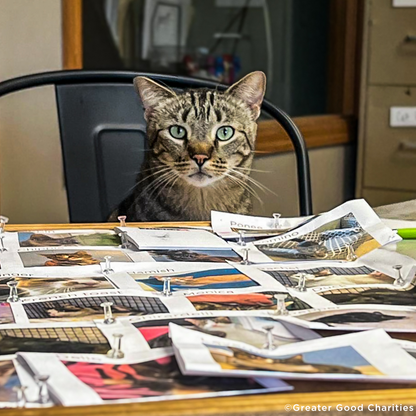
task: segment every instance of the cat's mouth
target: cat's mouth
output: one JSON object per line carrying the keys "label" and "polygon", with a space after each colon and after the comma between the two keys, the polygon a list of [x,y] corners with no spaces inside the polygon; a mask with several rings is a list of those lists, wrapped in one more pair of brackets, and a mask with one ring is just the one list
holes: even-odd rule
{"label": "cat's mouth", "polygon": [[198,188],[210,186],[211,184],[219,179],[219,177],[215,177],[207,173],[200,171],[199,171],[186,176],[184,179],[190,184]]}
{"label": "cat's mouth", "polygon": [[201,179],[205,177],[212,178],[212,176],[204,172],[197,172],[195,173],[194,173],[188,176],[190,178]]}

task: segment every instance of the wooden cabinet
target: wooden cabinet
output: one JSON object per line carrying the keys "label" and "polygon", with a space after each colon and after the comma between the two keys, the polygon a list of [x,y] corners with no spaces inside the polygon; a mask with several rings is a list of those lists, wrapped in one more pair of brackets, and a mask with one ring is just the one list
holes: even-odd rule
{"label": "wooden cabinet", "polygon": [[370,85],[380,84],[385,85],[391,85],[416,84],[416,7],[393,7],[393,0],[367,0],[369,4],[366,23],[369,27],[368,36],[368,50],[364,52],[369,54],[368,70],[368,80]]}
{"label": "wooden cabinet", "polygon": [[371,205],[376,206],[416,198],[416,117],[414,127],[390,127],[390,108],[395,107],[416,107],[416,7],[399,8],[393,7],[393,0],[367,0],[364,21],[363,60],[361,82],[359,136],[357,174],[357,196],[366,198]]}

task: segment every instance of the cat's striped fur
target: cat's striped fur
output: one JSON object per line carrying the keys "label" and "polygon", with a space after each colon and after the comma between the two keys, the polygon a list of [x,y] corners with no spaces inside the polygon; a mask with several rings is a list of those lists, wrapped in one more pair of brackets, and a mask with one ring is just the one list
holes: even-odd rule
{"label": "cat's striped fur", "polygon": [[[122,203],[112,217],[126,214],[128,221],[168,221],[209,220],[211,210],[215,210],[247,214],[251,208],[251,190],[248,177],[250,173],[255,145],[257,126],[256,121],[258,117],[265,90],[265,75],[261,72],[255,72],[250,74],[224,92],[205,89],[193,90],[177,93],[145,77],[136,77],[135,86],[143,102],[147,124],[147,133],[150,149],[144,162],[134,190]],[[232,134],[232,138],[225,140],[219,140]]]}

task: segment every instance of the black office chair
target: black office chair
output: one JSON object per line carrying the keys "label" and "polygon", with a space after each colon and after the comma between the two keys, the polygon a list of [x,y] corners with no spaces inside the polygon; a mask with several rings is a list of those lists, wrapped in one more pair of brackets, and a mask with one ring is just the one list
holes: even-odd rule
{"label": "black office chair", "polygon": [[[71,222],[98,222],[105,221],[113,208],[119,204],[134,186],[136,176],[143,160],[146,148],[145,125],[141,103],[133,87],[133,78],[139,75],[146,76],[176,89],[205,87],[223,90],[228,87],[211,81],[179,76],[115,71],[60,71],[34,74],[0,82],[0,97],[20,90],[49,85],[55,85],[68,202]],[[309,158],[304,140],[300,132],[288,115],[267,101],[263,101],[262,109],[280,123],[291,139],[295,149],[297,164],[300,215],[312,215],[312,209]]]}

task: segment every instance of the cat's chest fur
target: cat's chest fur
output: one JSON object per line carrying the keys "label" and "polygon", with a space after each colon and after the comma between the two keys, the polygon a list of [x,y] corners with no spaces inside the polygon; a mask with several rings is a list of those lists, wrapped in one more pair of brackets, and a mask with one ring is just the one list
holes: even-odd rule
{"label": "cat's chest fur", "polygon": [[209,221],[211,211],[233,212],[243,214],[248,214],[251,210],[252,202],[249,193],[243,188],[237,186],[225,180],[215,186],[204,188],[197,188],[181,183],[175,185],[161,190],[155,191],[150,188],[146,189],[146,184],[142,189],[136,193],[134,199],[124,211],[129,221],[143,221],[147,222],[160,221]]}

